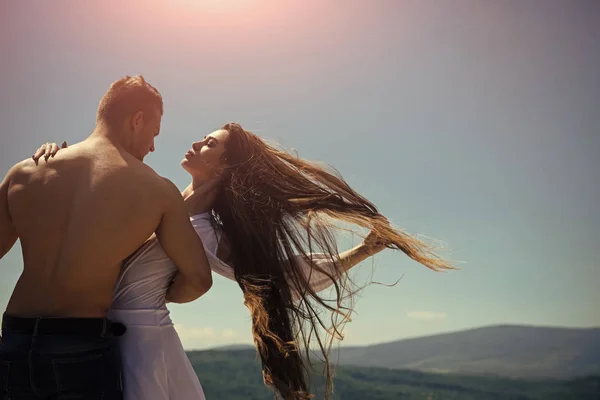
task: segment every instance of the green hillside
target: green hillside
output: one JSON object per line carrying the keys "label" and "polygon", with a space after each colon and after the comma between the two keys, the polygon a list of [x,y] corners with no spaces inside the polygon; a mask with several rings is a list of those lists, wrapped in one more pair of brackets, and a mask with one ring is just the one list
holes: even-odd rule
{"label": "green hillside", "polygon": [[[435,374],[405,370],[347,366],[337,368],[335,384],[336,392],[335,399],[352,400],[370,400],[413,399],[434,400],[438,399],[483,400],[535,400],[539,399],[556,400],[600,400],[600,376],[591,377],[568,381],[550,380],[524,381],[504,378],[441,374]],[[188,352],[188,355],[204,389],[207,399],[243,400],[273,400],[273,394],[263,386],[259,364],[253,350],[212,350]],[[318,378],[314,382],[318,388]]]}

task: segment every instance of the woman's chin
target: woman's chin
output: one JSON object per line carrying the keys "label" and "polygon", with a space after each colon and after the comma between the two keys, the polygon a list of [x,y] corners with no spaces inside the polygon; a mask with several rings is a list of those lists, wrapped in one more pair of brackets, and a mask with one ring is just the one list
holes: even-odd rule
{"label": "woman's chin", "polygon": [[189,174],[193,176],[196,175],[198,175],[199,171],[198,170],[194,168],[194,166],[190,164],[189,160],[184,158],[181,162],[180,164],[183,169]]}
{"label": "woman's chin", "polygon": [[180,163],[181,167],[189,173],[190,171],[189,159],[188,161],[185,157],[184,159],[182,159]]}

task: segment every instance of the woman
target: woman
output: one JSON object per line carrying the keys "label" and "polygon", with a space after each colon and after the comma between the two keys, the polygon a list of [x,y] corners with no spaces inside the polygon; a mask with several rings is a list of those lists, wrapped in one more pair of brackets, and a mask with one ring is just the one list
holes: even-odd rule
{"label": "woman", "polygon": [[[190,212],[192,224],[202,239],[213,271],[238,282],[251,315],[254,341],[261,358],[264,381],[284,399],[307,399],[312,397],[307,379],[309,368],[309,344],[317,344],[321,350],[326,380],[325,399],[330,395],[332,376],[327,356],[334,337],[341,337],[341,328],[348,320],[350,309],[344,306],[344,300],[352,295],[346,270],[385,248],[400,250],[416,261],[433,270],[451,269],[450,265],[433,254],[424,243],[390,226],[373,204],[353,190],[341,177],[321,167],[276,149],[237,124],[228,124],[193,145],[180,165],[192,176],[192,182],[182,193]],[[111,318],[124,322],[128,329],[122,340],[125,368],[126,399],[182,399],[203,398],[202,390],[173,328],[165,304],[168,300],[167,289],[177,269],[152,238],[126,261],[110,313]],[[338,254],[334,233],[336,220],[371,229],[370,234],[354,249]],[[55,144],[41,147],[34,157],[52,156],[59,150]],[[332,301],[320,296],[318,292],[332,286],[335,297]],[[322,310],[329,312],[329,319],[322,315]]]}

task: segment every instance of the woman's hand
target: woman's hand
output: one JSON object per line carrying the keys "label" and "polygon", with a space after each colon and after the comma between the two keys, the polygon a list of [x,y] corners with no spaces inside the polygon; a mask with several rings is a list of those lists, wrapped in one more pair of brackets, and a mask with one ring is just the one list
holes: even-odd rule
{"label": "woman's hand", "polygon": [[338,260],[341,265],[343,270],[347,271],[367,259],[384,250],[387,246],[375,232],[371,231],[358,246],[339,254]]}
{"label": "woman's hand", "polygon": [[362,245],[370,255],[376,254],[382,251],[386,248],[386,244],[374,231],[370,231],[363,241]]}
{"label": "woman's hand", "polygon": [[63,141],[60,148],[56,143],[45,143],[33,154],[32,158],[37,165],[39,160],[43,155],[46,163],[50,157],[54,157],[60,149],[67,148],[67,142]]}
{"label": "woman's hand", "polygon": [[187,208],[190,215],[193,215],[211,211],[223,178],[219,176],[212,179],[193,189],[191,185],[183,191],[182,195]]}

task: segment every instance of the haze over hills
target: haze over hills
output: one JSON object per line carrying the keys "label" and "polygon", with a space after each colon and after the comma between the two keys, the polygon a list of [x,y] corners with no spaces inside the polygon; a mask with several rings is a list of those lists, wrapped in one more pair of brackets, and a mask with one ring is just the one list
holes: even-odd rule
{"label": "haze over hills", "polygon": [[[510,378],[545,379],[568,379],[600,374],[600,328],[570,328],[538,327],[511,325],[500,325],[423,337],[407,339],[392,342],[360,347],[342,347],[331,356],[331,360],[345,366],[370,367],[444,373],[475,375],[492,375]],[[241,350],[251,347],[240,345],[219,348],[219,350]]]}

